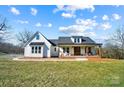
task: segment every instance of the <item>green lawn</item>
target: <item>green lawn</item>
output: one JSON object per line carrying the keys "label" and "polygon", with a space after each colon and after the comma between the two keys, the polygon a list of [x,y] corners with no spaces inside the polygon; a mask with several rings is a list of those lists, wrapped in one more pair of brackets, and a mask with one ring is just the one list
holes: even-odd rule
{"label": "green lawn", "polygon": [[9,86],[13,87],[18,86],[16,87],[22,86],[26,87],[39,86],[43,87],[45,86],[49,87],[50,86],[55,87],[53,86],[62,87],[76,87],[95,86],[124,86],[124,62],[123,60],[119,61],[119,60],[111,62],[69,62],[18,62],[10,60],[11,59],[0,58],[0,86],[4,87],[5,86]]}

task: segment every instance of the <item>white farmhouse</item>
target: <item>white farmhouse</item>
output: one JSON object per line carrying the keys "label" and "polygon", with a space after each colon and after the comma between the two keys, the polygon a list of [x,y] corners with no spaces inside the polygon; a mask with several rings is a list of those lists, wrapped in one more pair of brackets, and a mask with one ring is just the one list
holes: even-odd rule
{"label": "white farmhouse", "polygon": [[29,42],[28,40],[24,46],[24,56],[27,57],[40,57],[38,58],[47,57],[62,57],[79,56],[89,56],[100,55],[101,53],[101,45],[102,45],[101,43],[97,43],[93,41],[93,40],[88,37],[80,36],[63,37],[59,37],[58,39],[47,39],[44,35],[39,32],[37,32],[30,38]]}

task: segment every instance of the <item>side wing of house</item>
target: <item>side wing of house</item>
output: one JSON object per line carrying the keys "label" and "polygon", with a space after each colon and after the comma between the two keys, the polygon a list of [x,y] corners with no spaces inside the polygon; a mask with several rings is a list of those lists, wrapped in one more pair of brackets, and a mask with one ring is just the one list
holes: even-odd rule
{"label": "side wing of house", "polygon": [[37,32],[36,32],[26,44],[24,50],[24,56],[27,57],[50,57],[51,56],[50,52],[51,44],[47,39],[47,38],[44,37],[41,33]]}
{"label": "side wing of house", "polygon": [[59,41],[58,45],[60,49],[59,52],[59,56],[61,57],[65,56],[63,57],[70,56],[84,56],[97,55],[101,55],[101,51],[100,49],[102,44],[98,43],[97,43],[90,38],[89,37],[79,36],[73,36],[69,37],[59,37]]}
{"label": "side wing of house", "polygon": [[52,44],[51,47],[51,57],[58,57],[59,55],[59,50],[58,43],[58,39],[49,39],[50,43]]}

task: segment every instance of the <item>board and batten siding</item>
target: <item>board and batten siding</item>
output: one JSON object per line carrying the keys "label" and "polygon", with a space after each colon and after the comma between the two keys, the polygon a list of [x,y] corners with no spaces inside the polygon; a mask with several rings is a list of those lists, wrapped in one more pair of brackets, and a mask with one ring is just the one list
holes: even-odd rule
{"label": "board and batten siding", "polygon": [[[24,56],[27,57],[51,57],[51,53],[50,55],[51,50],[50,47],[51,49],[51,44],[42,34],[38,33],[39,35],[39,40],[37,40],[35,36],[25,47],[24,52]],[[31,42],[44,42],[44,45],[41,45],[41,53],[38,53],[34,54],[36,53],[33,54],[31,50],[32,50],[32,47],[30,45]]]}
{"label": "board and batten siding", "polygon": [[[55,46],[51,46],[51,57],[58,57],[59,55],[59,47]],[[55,50],[55,48],[56,48],[56,49]]]}

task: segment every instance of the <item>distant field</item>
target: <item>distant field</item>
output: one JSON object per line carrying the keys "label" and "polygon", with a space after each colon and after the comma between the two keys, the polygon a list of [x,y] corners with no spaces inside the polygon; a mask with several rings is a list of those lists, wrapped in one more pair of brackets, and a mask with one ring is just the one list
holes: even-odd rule
{"label": "distant field", "polygon": [[112,62],[19,62],[13,61],[11,60],[13,56],[7,56],[3,55],[1,56],[0,57],[0,86],[2,87],[6,86],[17,87],[22,86],[26,87],[37,86],[41,87],[45,86],[50,87],[67,87],[65,86],[73,87],[77,87],[96,86],[124,86],[124,61],[122,60],[116,60]]}

